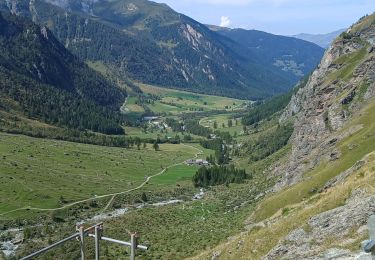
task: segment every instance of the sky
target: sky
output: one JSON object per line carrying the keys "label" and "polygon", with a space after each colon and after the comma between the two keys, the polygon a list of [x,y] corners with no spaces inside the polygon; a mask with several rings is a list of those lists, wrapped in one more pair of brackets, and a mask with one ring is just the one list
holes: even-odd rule
{"label": "sky", "polygon": [[185,14],[198,21],[205,24],[221,25],[227,27],[236,28],[255,29],[282,35],[294,35],[300,33],[309,33],[314,34],[327,33],[348,27],[364,15],[375,12],[375,0],[154,0],[154,1],[167,4],[178,12]]}

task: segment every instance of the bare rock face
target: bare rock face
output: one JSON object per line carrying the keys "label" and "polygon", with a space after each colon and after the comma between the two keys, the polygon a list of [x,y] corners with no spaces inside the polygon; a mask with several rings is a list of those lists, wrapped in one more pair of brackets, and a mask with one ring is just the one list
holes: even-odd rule
{"label": "bare rock face", "polygon": [[308,221],[308,231],[301,228],[295,229],[265,256],[262,260],[279,259],[358,259],[357,257],[363,253],[358,252],[354,253],[348,250],[338,249],[333,248],[325,250],[327,239],[334,239],[342,244],[354,242],[352,241],[346,241],[349,233],[353,228],[357,232],[363,233],[367,231],[366,228],[368,217],[375,213],[375,196],[366,197],[366,191],[362,190],[355,190],[352,195],[348,200],[346,205],[334,209],[320,214],[313,217]]}
{"label": "bare rock face", "polygon": [[[292,151],[288,163],[277,167],[274,171],[274,175],[278,175],[280,179],[273,190],[277,191],[286,186],[294,184],[300,181],[303,173],[312,168],[324,158],[335,159],[330,157],[336,148],[326,141],[334,139],[338,142],[348,134],[339,132],[345,124],[360,107],[364,101],[375,96],[375,24],[373,23],[367,28],[357,32],[355,25],[345,33],[351,37],[339,37],[326,52],[320,64],[310,77],[305,87],[301,89],[292,97],[291,101],[280,118],[281,122],[295,118],[294,132],[291,139]],[[355,59],[346,57],[356,57]]]}
{"label": "bare rock face", "polygon": [[[341,153],[336,144],[361,129],[362,125],[350,125],[346,123],[351,120],[367,101],[375,96],[375,14],[356,24],[335,41],[331,47],[327,50],[318,68],[314,71],[305,87],[301,89],[294,95],[280,120],[283,121],[293,119],[295,129],[291,139],[292,147],[290,158],[287,163],[276,168],[275,174],[279,173],[281,179],[274,188],[275,191],[302,180],[304,172],[315,167],[321,160],[332,161],[340,158]],[[281,259],[372,259],[358,248],[355,252],[342,248],[352,248],[348,245],[359,244],[356,239],[367,236],[367,221],[370,215],[375,214],[375,195],[364,187],[360,187],[351,191],[351,196],[345,201],[344,205],[311,217],[305,225],[293,230],[285,237],[281,239],[277,245],[264,256],[262,260]],[[365,158],[327,182],[323,190],[339,185],[345,181],[348,176],[357,171],[365,164]],[[351,144],[349,150],[354,149],[356,144]]]}

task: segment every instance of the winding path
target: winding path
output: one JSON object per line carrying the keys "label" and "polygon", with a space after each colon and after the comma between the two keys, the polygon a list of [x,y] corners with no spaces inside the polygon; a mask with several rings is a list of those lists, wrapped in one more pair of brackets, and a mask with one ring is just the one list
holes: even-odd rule
{"label": "winding path", "polygon": [[[32,207],[28,206],[16,209],[6,212],[0,214],[0,216],[3,216],[12,213],[25,210],[42,211],[53,211],[65,209],[73,206],[79,204],[83,203],[88,202],[95,199],[100,199],[109,197],[113,197],[111,199],[104,209],[104,211],[109,207],[111,202],[113,201],[115,196],[124,194],[132,192],[140,189],[146,185],[151,179],[161,175],[166,172],[167,169],[180,165],[181,165],[186,161],[182,161],[182,162],[167,166],[163,170],[159,172],[154,175],[147,177],[145,181],[138,186],[134,188],[125,191],[114,193],[101,195],[82,200],[70,203],[58,208],[42,208]],[[203,151],[193,146],[184,144],[181,144],[181,145],[192,148],[198,151],[193,158],[197,158],[199,154],[203,153]]]}

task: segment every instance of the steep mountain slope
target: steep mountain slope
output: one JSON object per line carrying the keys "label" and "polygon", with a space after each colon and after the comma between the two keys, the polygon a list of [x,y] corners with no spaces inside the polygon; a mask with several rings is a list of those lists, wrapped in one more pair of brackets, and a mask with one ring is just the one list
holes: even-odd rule
{"label": "steep mountain slope", "polygon": [[294,131],[290,141],[291,153],[269,170],[268,177],[278,177],[278,183],[261,202],[246,223],[246,231],[230,240],[226,243],[197,257],[204,260],[209,254],[225,259],[358,259],[360,242],[369,238],[366,226],[368,217],[374,213],[375,179],[375,53],[375,14],[363,18],[335,40],[333,44],[326,52],[320,64],[308,80],[307,84],[296,93],[280,118],[280,122],[294,121]]}
{"label": "steep mountain slope", "polygon": [[[225,95],[236,97],[259,98],[283,92],[290,88],[296,81],[295,75],[281,72],[277,67],[269,66],[250,50],[246,50],[240,45],[210,30],[205,26],[181,14],[177,13],[164,4],[158,4],[145,0],[105,1],[85,1],[81,0],[63,1],[50,1],[46,2],[41,0],[30,1],[22,0],[0,0],[0,9],[20,15],[31,17],[34,21],[50,28],[61,42],[70,50],[84,60],[101,61],[107,66],[134,80],[163,86],[188,89],[198,92]],[[306,65],[306,71],[313,68],[315,64],[310,67]],[[242,49],[240,53],[235,49]]]}
{"label": "steep mountain slope", "polygon": [[296,81],[313,70],[322,57],[324,50],[320,47],[312,43],[290,37],[275,35],[256,30],[232,29],[210,26],[210,28],[216,31],[220,34],[232,40],[240,45],[243,49],[235,49],[240,53],[247,50],[256,55],[270,67],[276,70],[281,74]]}
{"label": "steep mountain slope", "polygon": [[118,125],[117,112],[125,99],[126,93],[111,84],[71,54],[58,42],[47,28],[38,26],[26,19],[8,15],[0,16],[0,46],[1,50],[0,57],[0,78],[2,109],[13,114],[12,110],[23,112],[26,116],[40,119],[48,123],[66,127],[86,129],[109,133],[123,133],[122,128]]}
{"label": "steep mountain slope", "polygon": [[302,33],[297,35],[293,35],[293,37],[307,41],[314,43],[322,47],[323,48],[328,48],[338,35],[347,30],[345,29],[341,29],[330,33],[324,34],[310,34]]}

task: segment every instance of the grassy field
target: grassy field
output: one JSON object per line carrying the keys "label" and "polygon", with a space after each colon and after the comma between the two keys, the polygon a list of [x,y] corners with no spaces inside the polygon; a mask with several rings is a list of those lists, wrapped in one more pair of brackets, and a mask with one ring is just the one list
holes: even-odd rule
{"label": "grassy field", "polygon": [[[145,187],[133,193],[115,196],[115,204],[124,207],[133,201],[139,200],[143,191],[152,199],[166,200],[175,198],[176,192],[182,191],[191,184],[191,178],[198,167],[178,163],[197,154],[198,158],[204,158],[214,151],[203,148],[199,144],[179,145],[161,145],[161,151],[156,152],[149,147],[145,150],[112,148],[33,138],[18,135],[0,134],[0,148],[1,158],[0,178],[1,186],[8,186],[0,191],[0,214],[13,209],[30,205],[34,207],[55,208],[69,202],[112,192],[127,190],[136,186],[144,181],[144,177],[161,171],[161,166],[176,165],[167,169],[165,173],[150,180]],[[230,236],[242,231],[244,221],[254,208],[255,197],[268,184],[255,178],[244,184],[231,184],[230,188],[224,185],[208,189],[203,200],[191,201],[191,192],[187,194],[185,203],[160,207],[148,207],[139,210],[135,209],[121,217],[105,221],[105,235],[119,239],[128,240],[127,230],[135,230],[141,234],[141,243],[151,244],[152,249],[140,255],[140,259],[179,259],[190,256],[224,241]],[[77,220],[96,214],[107,204],[108,199],[95,208],[84,205],[56,211],[54,215],[64,218],[64,223],[57,223],[47,218],[42,226],[30,227],[32,237],[25,240],[19,255],[25,255],[70,234]],[[70,243],[46,255],[46,259],[55,259],[64,255],[64,260],[78,257],[79,251],[77,243]],[[125,249],[113,244],[103,245],[102,259],[120,259],[128,257]],[[19,217],[26,219],[35,211],[24,211],[19,213],[0,216],[0,220],[6,221]],[[89,258],[93,257],[92,243],[88,243],[88,251]],[[64,197],[65,203],[60,202],[60,196]],[[115,209],[113,205],[107,211]]]}
{"label": "grassy field", "polygon": [[[133,138],[138,137],[142,139],[155,139],[159,138],[164,139],[165,136],[173,138],[177,135],[179,135],[182,141],[184,136],[183,133],[179,132],[174,132],[170,127],[165,130],[158,129],[156,128],[152,130],[148,129],[145,133],[142,128],[136,127],[125,127],[126,135]],[[202,137],[191,134],[189,134],[193,139],[197,140],[202,139]],[[151,147],[151,143],[147,145]],[[188,132],[184,134],[188,135]]]}
{"label": "grassy field", "polygon": [[[146,132],[144,132],[141,128],[137,127],[125,127],[126,135],[133,137],[146,138],[150,138],[155,139],[158,137],[164,137],[165,135],[170,136],[174,136],[177,134],[172,131],[173,130],[168,131],[168,133],[161,133],[161,131],[159,130],[155,130],[151,131],[149,130]],[[181,136],[181,133],[180,134]]]}
{"label": "grassy field", "polygon": [[[214,246],[219,243],[227,240],[227,238],[243,230],[243,223],[247,216],[253,211],[254,198],[264,187],[259,182],[258,185],[240,184],[234,184],[229,187],[223,186],[211,187],[202,200],[192,201],[159,207],[152,206],[137,210],[132,210],[123,216],[105,221],[104,226],[106,236],[124,240],[129,240],[128,230],[137,231],[140,236],[140,243],[150,245],[150,249],[146,252],[139,251],[138,259],[182,259]],[[47,235],[43,235],[43,227],[35,227],[33,231],[39,239],[35,242],[28,240],[23,248],[22,255],[32,252],[47,242],[46,237],[52,237],[53,242],[73,231],[74,223],[67,218],[66,225],[51,224],[56,228]],[[125,259],[129,257],[126,249],[114,244],[103,243],[101,254],[102,259]],[[51,259],[64,255],[64,259],[76,259],[79,255],[79,244],[75,243],[68,246],[55,249],[46,258]],[[89,260],[94,257],[93,243],[87,243],[88,248],[87,252]],[[170,181],[163,178],[159,180],[165,184]],[[92,223],[86,223],[87,227]]]}
{"label": "grassy field", "polygon": [[[237,110],[247,105],[251,101],[245,100],[241,100],[219,96],[215,96],[200,94],[178,90],[164,88],[142,84],[138,84],[144,93],[148,94],[157,95],[161,99],[152,104],[147,105],[150,110],[156,113],[165,113],[171,115],[176,115],[183,112],[196,111],[229,110],[227,111]],[[135,107],[130,97],[128,110],[135,112],[141,108]]]}
{"label": "grassy field", "polygon": [[197,166],[188,166],[184,164],[183,165],[179,165],[167,170],[164,174],[156,177],[152,179],[151,183],[170,185],[174,185],[179,182],[188,181],[186,182],[191,182],[192,178],[192,177],[196,172],[198,168]]}
{"label": "grassy field", "polygon": [[[233,136],[236,132],[238,136],[239,135],[243,133],[243,126],[241,122],[241,119],[237,119],[237,124],[235,119],[233,119],[233,114],[221,114],[219,115],[215,115],[203,118],[200,120],[200,124],[206,127],[208,127],[214,130],[216,130],[224,132],[228,132]],[[232,125],[230,128],[228,125],[228,120],[232,120]],[[217,128],[215,129],[214,125],[215,121],[217,125]],[[224,123],[224,128],[223,126]]]}
{"label": "grassy field", "polygon": [[[154,151],[150,145],[145,149],[126,149],[96,146],[43,139],[30,138],[25,136],[0,133],[0,183],[1,187],[0,194],[0,214],[9,211],[23,207],[53,208],[60,207],[64,204],[105,194],[119,192],[133,188],[144,182],[146,176],[154,175],[166,167],[194,157],[198,150],[190,146],[165,144],[160,145],[160,151]],[[151,181],[156,184],[164,185],[174,183],[182,178],[187,178],[194,174],[194,169],[179,166],[175,169],[168,169],[167,175]],[[0,218],[10,217],[9,214]],[[156,190],[158,185],[153,186]]]}
{"label": "grassy field", "polygon": [[136,105],[137,98],[133,97],[128,97],[126,106],[129,111],[136,113],[144,113],[145,111],[143,107],[137,104]]}

